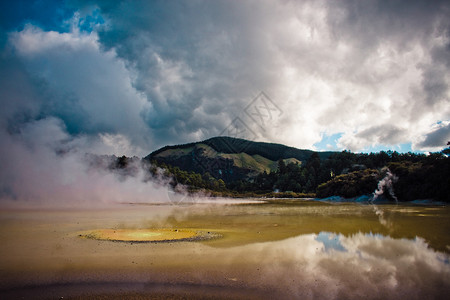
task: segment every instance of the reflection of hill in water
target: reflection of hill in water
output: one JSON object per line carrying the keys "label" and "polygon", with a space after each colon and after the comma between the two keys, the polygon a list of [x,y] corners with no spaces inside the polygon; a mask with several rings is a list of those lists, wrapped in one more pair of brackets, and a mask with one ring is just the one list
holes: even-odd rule
{"label": "reflection of hill in water", "polygon": [[[445,206],[391,205],[376,205],[376,209],[383,214],[383,223],[373,206],[354,203],[332,203],[292,200],[226,205],[222,204],[148,205],[123,205],[109,209],[62,211],[0,211],[0,234],[6,242],[1,246],[0,299],[40,298],[101,297],[106,298],[132,295],[141,297],[193,295],[192,298],[202,298],[261,299],[445,299],[450,289],[450,275],[448,226],[450,219],[450,208]],[[219,233],[223,238],[204,241],[192,241],[157,243],[114,242],[80,238],[78,233],[92,228],[127,229],[170,228],[189,228]]]}

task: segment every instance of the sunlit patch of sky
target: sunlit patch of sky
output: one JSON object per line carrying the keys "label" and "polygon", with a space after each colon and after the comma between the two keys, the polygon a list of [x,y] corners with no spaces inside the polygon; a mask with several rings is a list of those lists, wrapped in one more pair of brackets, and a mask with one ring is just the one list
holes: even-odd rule
{"label": "sunlit patch of sky", "polygon": [[27,24],[32,24],[38,26],[44,30],[62,32],[69,32],[71,28],[65,25],[66,20],[70,19],[78,9],[78,8],[65,5],[63,1],[55,0],[50,0],[46,1],[0,1],[0,22],[3,28],[9,30],[13,29],[20,30]]}
{"label": "sunlit patch of sky", "polygon": [[[423,153],[423,151],[417,150],[413,150],[412,143],[402,143],[404,144],[390,145],[380,144],[372,145],[361,150],[356,152],[369,153],[373,152],[374,153],[382,151],[396,151],[400,153],[406,153],[410,152],[419,153]],[[314,149],[321,151],[341,151],[346,150],[338,146],[339,139],[342,137],[343,133],[339,133],[328,135],[324,133],[322,136],[322,140],[314,145]]]}
{"label": "sunlit patch of sky", "polygon": [[105,24],[105,20],[103,18],[99,9],[94,9],[91,13],[86,15],[83,17],[79,17],[78,22],[78,26],[79,30],[87,32],[91,32],[95,30],[101,25]]}
{"label": "sunlit patch of sky", "polygon": [[[87,134],[93,136],[111,134],[123,136],[146,153],[168,144],[179,144],[206,139],[220,134],[258,92],[265,90],[284,113],[265,127],[261,135],[264,141],[323,151],[377,152],[390,150],[400,152],[441,151],[450,137],[450,127],[448,59],[450,21],[445,17],[450,5],[444,1],[437,1],[431,6],[424,1],[412,1],[406,6],[391,6],[381,1],[358,6],[346,2],[288,1],[231,1],[191,2],[59,0],[24,1],[0,1],[0,45],[10,55],[2,66],[6,75],[20,69],[24,76],[11,79],[19,86],[36,90],[36,95],[24,99],[23,107],[17,106],[17,114],[24,114],[28,105],[34,105],[41,115],[58,118],[70,135]],[[3,89],[1,103],[7,112],[21,96]],[[113,117],[112,111],[122,111],[121,117]],[[7,120],[18,120],[6,113]],[[250,122],[253,131],[259,126]],[[19,81],[29,77],[31,82]]]}
{"label": "sunlit patch of sky", "polygon": [[329,135],[323,132],[322,136],[322,140],[319,142],[313,145],[315,149],[319,150],[320,151],[339,151],[344,149],[341,149],[337,146],[338,140],[342,137],[343,133],[337,133]]}
{"label": "sunlit patch of sky", "polygon": [[396,151],[400,153],[405,153],[409,152],[418,153],[423,153],[423,151],[419,151],[415,150],[412,149],[412,144],[410,143],[403,143],[405,144],[391,145],[386,145],[380,144],[372,146],[366,148],[359,152],[369,153],[372,152],[374,153],[382,151]]}

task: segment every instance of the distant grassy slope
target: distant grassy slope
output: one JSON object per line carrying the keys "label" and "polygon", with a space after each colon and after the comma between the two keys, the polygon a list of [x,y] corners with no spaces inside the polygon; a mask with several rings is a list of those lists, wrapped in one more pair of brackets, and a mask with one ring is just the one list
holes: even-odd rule
{"label": "distant grassy slope", "polygon": [[[277,161],[280,159],[287,159],[294,158],[298,161],[305,162],[315,151],[309,150],[299,149],[280,144],[260,142],[255,142],[247,140],[228,137],[215,137],[201,142],[170,146],[166,146],[153,152],[146,157],[146,159],[151,159],[166,151],[174,149],[185,149],[193,147],[200,144],[208,145],[217,152],[228,154],[239,153],[245,153],[251,156],[258,155],[273,161]],[[320,158],[323,160],[329,157],[329,156],[335,152],[318,152]]]}
{"label": "distant grassy slope", "polygon": [[[200,142],[171,146],[167,146],[155,151],[146,157],[147,160],[155,160],[159,162],[176,166],[183,170],[196,172],[202,174],[206,172],[217,178],[222,178],[227,181],[252,177],[264,172],[270,173],[277,170],[279,158],[284,160],[286,164],[291,163],[301,164],[307,161],[314,151],[308,150],[303,150],[279,144],[256,142],[228,137],[216,137]],[[319,152],[320,159],[327,159],[333,152]]]}
{"label": "distant grassy slope", "polygon": [[232,159],[235,166],[255,171],[259,173],[266,171],[266,172],[270,172],[273,168],[274,162],[268,159],[258,155],[251,156],[247,153],[243,153],[229,154],[224,153],[219,156],[226,158]]}
{"label": "distant grassy slope", "polygon": [[168,149],[165,151],[159,153],[158,155],[162,157],[180,156],[189,154],[194,148],[195,147],[189,147],[187,148],[178,148]]}

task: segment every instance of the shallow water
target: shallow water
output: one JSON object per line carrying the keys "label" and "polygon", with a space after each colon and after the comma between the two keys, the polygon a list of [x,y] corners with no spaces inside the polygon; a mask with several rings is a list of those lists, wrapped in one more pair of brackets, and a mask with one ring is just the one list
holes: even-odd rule
{"label": "shallow water", "polygon": [[[450,230],[450,210],[449,206],[393,205],[372,205],[292,200],[279,200],[266,202],[227,205],[222,204],[158,205],[140,205],[124,204],[106,209],[84,210],[9,210],[0,212],[0,237],[3,241],[0,250],[0,296],[10,297],[59,298],[103,296],[134,299],[151,295],[157,297],[218,299],[223,298],[247,299],[251,298],[356,299],[363,297],[371,299],[423,299],[442,298],[450,293]],[[201,230],[220,233],[222,237],[207,241],[154,244],[120,243],[79,238],[78,232],[99,229],[140,229],[144,228],[165,228]]]}

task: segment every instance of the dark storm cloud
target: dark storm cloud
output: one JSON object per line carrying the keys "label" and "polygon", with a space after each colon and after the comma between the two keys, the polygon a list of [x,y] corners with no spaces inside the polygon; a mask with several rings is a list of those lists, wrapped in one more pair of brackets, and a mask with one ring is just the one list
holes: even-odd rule
{"label": "dark storm cloud", "polygon": [[[280,135],[268,130],[263,138],[299,145],[309,145],[331,126],[345,132],[352,133],[356,127],[371,128],[381,134],[375,138],[381,143],[412,142],[424,132],[415,128],[392,140],[390,135],[375,129],[390,123],[415,122],[428,112],[439,114],[441,119],[448,119],[450,111],[442,106],[448,99],[449,22],[447,17],[450,7],[444,2],[413,1],[406,3],[402,1],[335,1],[331,2],[295,1],[276,2],[254,1],[198,1],[154,2],[129,1],[117,3],[96,2],[109,24],[99,32],[99,41],[105,49],[113,49],[136,74],[132,85],[144,94],[150,105],[141,115],[161,143],[173,141],[181,142],[208,137],[219,133],[261,89],[275,95],[280,106],[291,113],[284,116],[282,123],[288,134]],[[384,124],[369,123],[380,116],[370,112],[383,112]],[[351,121],[343,125],[336,118],[350,114]],[[375,108],[366,113],[365,120],[357,114],[367,106]],[[358,99],[360,104],[348,105],[345,99]],[[344,147],[362,149],[354,143],[347,144],[343,138]],[[317,120],[324,124],[334,119],[336,124],[318,125]],[[379,98],[388,97],[389,103],[380,103]],[[286,72],[294,72],[293,78],[286,78]],[[300,90],[300,95],[295,94],[296,84]],[[336,106],[331,112],[328,104]],[[327,94],[320,95],[326,89],[330,89]],[[313,119],[307,123],[308,115]],[[300,130],[307,134],[296,134]],[[363,137],[362,133],[353,137]]]}
{"label": "dark storm cloud", "polygon": [[353,148],[366,150],[370,147],[375,147],[379,145],[394,145],[401,144],[403,136],[407,135],[407,129],[391,124],[383,124],[385,125],[371,126],[366,129],[358,131],[357,133],[350,135],[344,136],[343,140],[346,145],[352,145]]}
{"label": "dark storm cloud", "polygon": [[443,148],[450,140],[450,124],[447,124],[442,126],[434,131],[430,132],[426,137],[424,141],[420,143],[421,148],[422,147],[441,147]]}
{"label": "dark storm cloud", "polygon": [[383,143],[392,144],[396,144],[400,142],[405,130],[398,127],[394,125],[387,124],[384,125],[373,127],[367,129],[359,132],[355,137],[363,139],[370,143],[374,144]]}
{"label": "dark storm cloud", "polygon": [[[185,141],[207,137],[220,133],[245,105],[260,89],[269,89],[273,83],[275,74],[267,73],[273,63],[263,50],[264,41],[260,41],[261,33],[247,23],[252,22],[252,16],[247,14],[253,9],[257,15],[263,5],[225,1],[207,2],[174,2],[154,1],[152,2],[123,2],[115,7],[99,5],[105,15],[112,22],[99,33],[99,40],[106,49],[112,49],[136,71],[136,77],[133,83],[134,87],[145,94],[151,106],[143,115],[146,122],[156,133],[158,137],[170,140]],[[210,114],[215,114],[215,120],[208,119]]]}
{"label": "dark storm cloud", "polygon": [[329,7],[328,22],[333,25],[332,30],[337,39],[349,40],[365,48],[374,48],[385,39],[393,40],[399,45],[407,47],[410,42],[417,39],[423,39],[428,40],[429,36],[433,34],[435,29],[436,21],[444,21],[444,27],[439,30],[447,30],[448,21],[445,20],[449,9],[447,1],[424,1],[422,0],[405,2],[400,0],[389,1],[379,0],[365,1],[365,2],[354,0],[330,2]]}
{"label": "dark storm cloud", "polygon": [[[390,144],[411,142],[415,145],[433,130],[433,123],[450,118],[449,98],[449,5],[444,1],[411,1],[406,4],[402,1],[150,1],[72,1],[62,2],[36,1],[28,5],[23,2],[4,6],[2,25],[8,64],[15,61],[28,81],[25,85],[36,91],[33,97],[17,97],[24,107],[5,117],[17,123],[52,116],[63,121],[64,127],[71,135],[120,135],[142,150],[140,156],[165,144],[174,144],[207,138],[221,133],[235,117],[240,116],[252,130],[259,127],[243,116],[243,110],[262,89],[269,94],[284,113],[279,120],[274,120],[258,132],[258,138],[308,148],[319,141],[322,136],[343,133],[339,143],[344,148],[359,150],[375,143]],[[2,100],[6,112],[16,106],[9,95]]]}
{"label": "dark storm cloud", "polygon": [[[425,93],[425,105],[432,106],[440,102],[444,99],[449,100],[448,92],[449,90],[448,76],[450,67],[450,42],[431,49],[431,56],[432,62],[423,66],[423,80],[422,82]],[[448,38],[450,37],[450,24],[443,34]]]}
{"label": "dark storm cloud", "polygon": [[[406,53],[413,51],[414,47],[421,46],[426,55],[425,59],[417,60],[415,67],[422,71],[421,82],[417,82],[421,87],[421,95],[414,94],[408,106],[412,108],[410,113],[412,118],[418,117],[422,114],[436,109],[440,109],[439,104],[448,103],[449,97],[448,77],[450,66],[450,20],[448,16],[450,12],[450,7],[448,1],[357,1],[352,0],[348,1],[336,1],[330,2],[328,20],[334,36],[337,41],[344,41],[352,44],[360,50],[353,61],[354,67],[347,70],[355,75],[361,75],[360,64],[379,47],[389,43],[395,52]],[[368,76],[357,77],[346,74],[350,80],[357,80],[361,84],[368,84],[383,80],[369,69]],[[382,75],[389,76],[389,72]],[[396,108],[392,107],[394,114]],[[446,117],[449,118],[448,111]]]}

